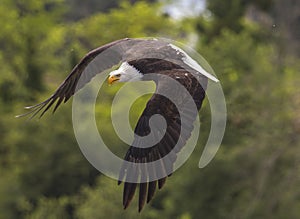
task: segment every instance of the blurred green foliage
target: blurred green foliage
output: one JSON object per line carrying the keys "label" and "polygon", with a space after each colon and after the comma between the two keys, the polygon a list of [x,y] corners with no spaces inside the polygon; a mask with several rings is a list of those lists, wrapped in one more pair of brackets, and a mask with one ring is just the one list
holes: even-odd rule
{"label": "blurred green foliage", "polygon": [[[254,22],[245,16],[251,1],[231,0],[227,5],[223,1],[213,0],[207,1],[207,8],[211,15],[206,14],[177,20],[163,13],[162,4],[155,1],[111,1],[109,5],[101,1],[88,1],[84,3],[77,1],[51,0],[41,1],[37,0],[21,1],[1,0],[0,5],[0,102],[1,106],[0,129],[0,218],[105,218],[178,218],[182,219],[197,218],[298,218],[300,205],[299,175],[300,159],[300,142],[299,138],[300,126],[299,56],[286,48],[284,44],[291,44],[295,41],[285,41],[285,33],[279,28],[267,28],[258,22]],[[54,116],[46,115],[42,120],[34,119],[30,121],[13,117],[21,113],[23,106],[33,104],[48,97],[83,55],[91,49],[111,41],[125,37],[146,37],[148,36],[166,37],[188,43],[197,37],[194,47],[213,67],[224,89],[228,111],[227,129],[220,149],[211,163],[203,169],[198,169],[197,165],[210,127],[210,116],[209,107],[206,101],[200,115],[202,124],[200,140],[194,152],[186,164],[172,175],[163,190],[159,191],[154,199],[141,213],[137,213],[136,199],[125,212],[122,208],[122,187],[93,168],[83,156],[73,134],[70,102],[62,106]],[[96,108],[97,119],[104,124],[109,123],[110,103],[118,87],[105,87],[102,91],[104,99]],[[112,126],[107,124],[101,131],[107,136],[106,141],[122,157],[126,149],[113,133]],[[272,19],[278,1],[255,1],[256,7]],[[135,102],[130,119],[134,124],[143,107],[146,99]]]}

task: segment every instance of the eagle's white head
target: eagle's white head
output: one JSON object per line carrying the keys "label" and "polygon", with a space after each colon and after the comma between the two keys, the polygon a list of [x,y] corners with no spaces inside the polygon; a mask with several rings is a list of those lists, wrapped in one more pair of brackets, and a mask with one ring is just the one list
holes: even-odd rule
{"label": "eagle's white head", "polygon": [[136,81],[140,81],[143,76],[143,74],[137,70],[134,66],[132,66],[126,62],[123,62],[118,69],[111,72],[110,73],[108,78],[108,82],[110,85],[116,82],[121,82]]}

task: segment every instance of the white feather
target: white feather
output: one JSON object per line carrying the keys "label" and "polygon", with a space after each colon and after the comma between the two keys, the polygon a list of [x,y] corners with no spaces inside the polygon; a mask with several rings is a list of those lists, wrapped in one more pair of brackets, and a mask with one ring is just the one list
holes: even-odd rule
{"label": "white feather", "polygon": [[172,44],[169,44],[170,47],[174,49],[178,52],[182,53],[184,55],[183,60],[183,62],[208,78],[216,82],[219,82],[219,80],[215,77],[206,71],[193,59],[185,52],[180,48]]}
{"label": "white feather", "polygon": [[132,66],[126,62],[123,62],[119,68],[117,70],[110,72],[109,76],[121,74],[119,82],[137,81],[140,81],[143,76],[143,74],[139,71],[133,66]]}

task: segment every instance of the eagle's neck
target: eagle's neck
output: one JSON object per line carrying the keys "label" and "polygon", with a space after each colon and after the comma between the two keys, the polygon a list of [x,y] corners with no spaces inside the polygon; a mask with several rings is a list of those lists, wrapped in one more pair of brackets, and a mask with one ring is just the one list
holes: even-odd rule
{"label": "eagle's neck", "polygon": [[122,80],[119,80],[124,82],[131,81],[139,81],[143,79],[144,74],[142,73],[136,68],[132,65],[131,65],[127,62],[123,62],[117,71],[122,73]]}

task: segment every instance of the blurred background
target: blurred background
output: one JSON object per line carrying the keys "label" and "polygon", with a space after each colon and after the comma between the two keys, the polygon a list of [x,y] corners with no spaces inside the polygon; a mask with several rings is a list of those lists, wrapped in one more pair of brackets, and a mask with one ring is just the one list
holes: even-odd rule
{"label": "blurred background", "polygon": [[[0,159],[0,219],[17,218],[82,218],[86,219],[105,218],[177,218],[181,219],[200,218],[298,218],[300,214],[300,76],[300,2],[296,0],[226,0],[150,0],[146,1],[127,0],[43,0],[1,0],[0,5]],[[90,165],[80,151],[73,133],[71,115],[71,101],[60,108],[54,116],[49,113],[41,119],[17,119],[13,117],[24,112],[23,107],[40,102],[51,94],[85,53],[92,49],[114,40],[126,37],[148,37],[146,36],[171,38],[191,46],[207,60],[215,71],[222,84],[226,98],[228,114],[227,127],[223,142],[216,156],[209,165],[202,169],[198,169],[198,163],[210,129],[210,109],[206,101],[200,113],[201,136],[194,152],[187,162],[168,179],[164,188],[156,194],[154,200],[143,209],[142,213],[137,213],[136,198],[127,211],[122,210],[122,186],[117,186],[117,182],[103,175]],[[127,149],[111,133],[113,128],[109,125],[102,130],[107,136],[107,143],[122,156]],[[109,122],[109,104],[97,105],[100,125]],[[109,103],[114,93],[112,89],[103,89]],[[145,105],[136,104],[133,115],[139,114]]]}

